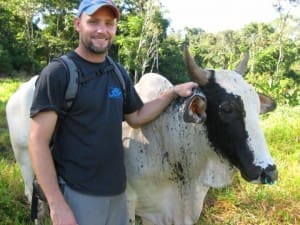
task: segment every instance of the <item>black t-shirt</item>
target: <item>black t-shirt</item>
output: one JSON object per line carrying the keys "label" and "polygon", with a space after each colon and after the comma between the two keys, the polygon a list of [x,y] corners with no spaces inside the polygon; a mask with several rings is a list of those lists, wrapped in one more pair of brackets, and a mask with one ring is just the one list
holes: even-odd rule
{"label": "black t-shirt", "polygon": [[71,109],[66,112],[64,95],[68,81],[68,75],[66,70],[60,62],[54,61],[44,68],[37,82],[33,101],[31,109],[30,116],[33,117],[39,112],[53,110],[58,114],[59,121],[55,134],[53,138],[52,153],[58,175],[62,177],[72,188],[84,193],[103,196],[116,195],[124,192],[126,185],[126,178],[124,162],[124,152],[122,144],[122,125],[123,115],[131,113],[142,107],[143,103],[134,88],[129,77],[124,68],[118,65],[126,84],[126,100],[124,104],[122,88],[116,75],[111,71],[105,72],[108,61],[101,63],[92,63],[85,60],[74,52],[68,53],[81,71],[82,80],[94,73],[98,75],[80,84],[77,95],[74,101]]}

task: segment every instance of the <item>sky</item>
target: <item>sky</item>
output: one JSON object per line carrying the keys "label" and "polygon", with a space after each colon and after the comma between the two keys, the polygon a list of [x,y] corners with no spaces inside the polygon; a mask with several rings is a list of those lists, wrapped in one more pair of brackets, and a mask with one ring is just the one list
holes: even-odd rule
{"label": "sky", "polygon": [[[201,28],[208,32],[214,33],[230,29],[235,30],[239,29],[252,22],[263,22],[268,23],[279,17],[279,15],[275,10],[272,4],[275,0],[160,0],[163,6],[163,11],[165,11],[165,15],[164,17],[170,21],[170,28],[177,30],[182,30],[186,27],[193,28]],[[297,9],[299,14],[300,15],[299,9]]]}

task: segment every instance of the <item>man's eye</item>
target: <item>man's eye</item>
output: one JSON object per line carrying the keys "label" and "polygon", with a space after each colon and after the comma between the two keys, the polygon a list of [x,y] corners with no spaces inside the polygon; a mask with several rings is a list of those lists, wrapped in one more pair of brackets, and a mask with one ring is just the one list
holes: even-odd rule
{"label": "man's eye", "polygon": [[109,21],[105,23],[107,27],[108,26],[114,26],[114,21]]}
{"label": "man's eye", "polygon": [[87,22],[90,24],[96,24],[98,22],[91,20]]}

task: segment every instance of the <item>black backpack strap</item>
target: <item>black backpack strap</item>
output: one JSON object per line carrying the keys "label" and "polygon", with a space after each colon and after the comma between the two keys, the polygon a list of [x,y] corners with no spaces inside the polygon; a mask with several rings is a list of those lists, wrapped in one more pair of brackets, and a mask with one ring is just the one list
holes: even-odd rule
{"label": "black backpack strap", "polygon": [[67,87],[65,93],[65,99],[67,110],[69,110],[72,106],[73,102],[77,95],[79,83],[78,78],[79,80],[79,74],[80,72],[76,65],[71,58],[66,55],[63,55],[58,58],[54,59],[55,60],[62,62],[62,63],[65,67],[69,75],[69,79]]}
{"label": "black backpack strap", "polygon": [[32,196],[31,207],[31,216],[30,216],[32,221],[35,221],[38,217],[38,199],[35,187],[33,186]]}
{"label": "black backpack strap", "polygon": [[[109,56],[107,56],[108,61],[109,63],[112,67],[114,73],[117,77],[118,81],[120,82],[124,98],[124,102],[126,102],[126,86],[124,78],[119,68],[112,58]],[[105,69],[107,70],[111,69],[109,68],[109,67]]]}

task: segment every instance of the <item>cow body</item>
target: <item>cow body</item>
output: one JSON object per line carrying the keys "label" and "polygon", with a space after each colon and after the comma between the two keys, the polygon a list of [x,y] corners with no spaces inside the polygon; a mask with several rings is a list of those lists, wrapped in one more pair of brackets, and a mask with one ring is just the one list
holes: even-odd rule
{"label": "cow body", "polygon": [[[126,166],[128,177],[128,186],[127,193],[132,221],[135,213],[145,219],[149,224],[172,225],[192,225],[198,221],[201,211],[204,199],[210,187],[219,188],[230,184],[234,170],[232,163],[219,152],[209,138],[207,124],[184,123],[182,118],[184,113],[182,100],[175,101],[153,122],[138,129],[133,129],[124,122],[123,127],[123,141],[125,149]],[[260,104],[258,96],[252,87],[245,82],[242,76],[232,71],[217,71],[213,82],[220,83],[225,88],[227,92],[242,97],[247,115],[245,119],[246,128],[249,133],[248,143],[255,159],[250,163],[264,169],[274,164],[267,150],[263,134],[259,126],[259,116]],[[136,90],[145,102],[149,101],[160,95],[160,93],[172,86],[164,77],[156,74],[148,74],[143,76],[136,86]],[[261,177],[257,176],[249,182],[262,183]],[[247,170],[240,173],[248,174]]]}
{"label": "cow body", "polygon": [[[135,215],[142,216],[143,224],[170,225],[191,225],[197,222],[201,212],[204,199],[210,187],[223,187],[231,183],[233,174],[237,169],[244,179],[253,183],[271,183],[277,179],[277,169],[268,151],[264,136],[259,124],[259,113],[264,113],[274,108],[273,102],[266,96],[261,97],[254,91],[253,87],[246,83],[242,76],[236,72],[224,70],[216,71],[199,76],[194,62],[187,56],[187,68],[200,85],[201,91],[206,98],[207,104],[201,104],[202,100],[191,103],[189,99],[178,98],[156,119],[150,123],[138,129],[133,129],[123,122],[123,142],[125,150],[125,163],[127,172],[128,182],[126,192],[131,225],[135,223]],[[35,78],[24,85],[9,99],[6,110],[11,141],[16,159],[21,169],[25,184],[25,193],[29,201],[31,200],[31,184],[33,176],[28,150],[28,137],[30,121],[29,114],[34,88]],[[157,74],[145,74],[135,87],[144,102],[151,101],[173,85],[165,78]],[[203,111],[204,105],[207,117],[201,115]],[[187,121],[183,119],[186,115],[191,116]]]}

